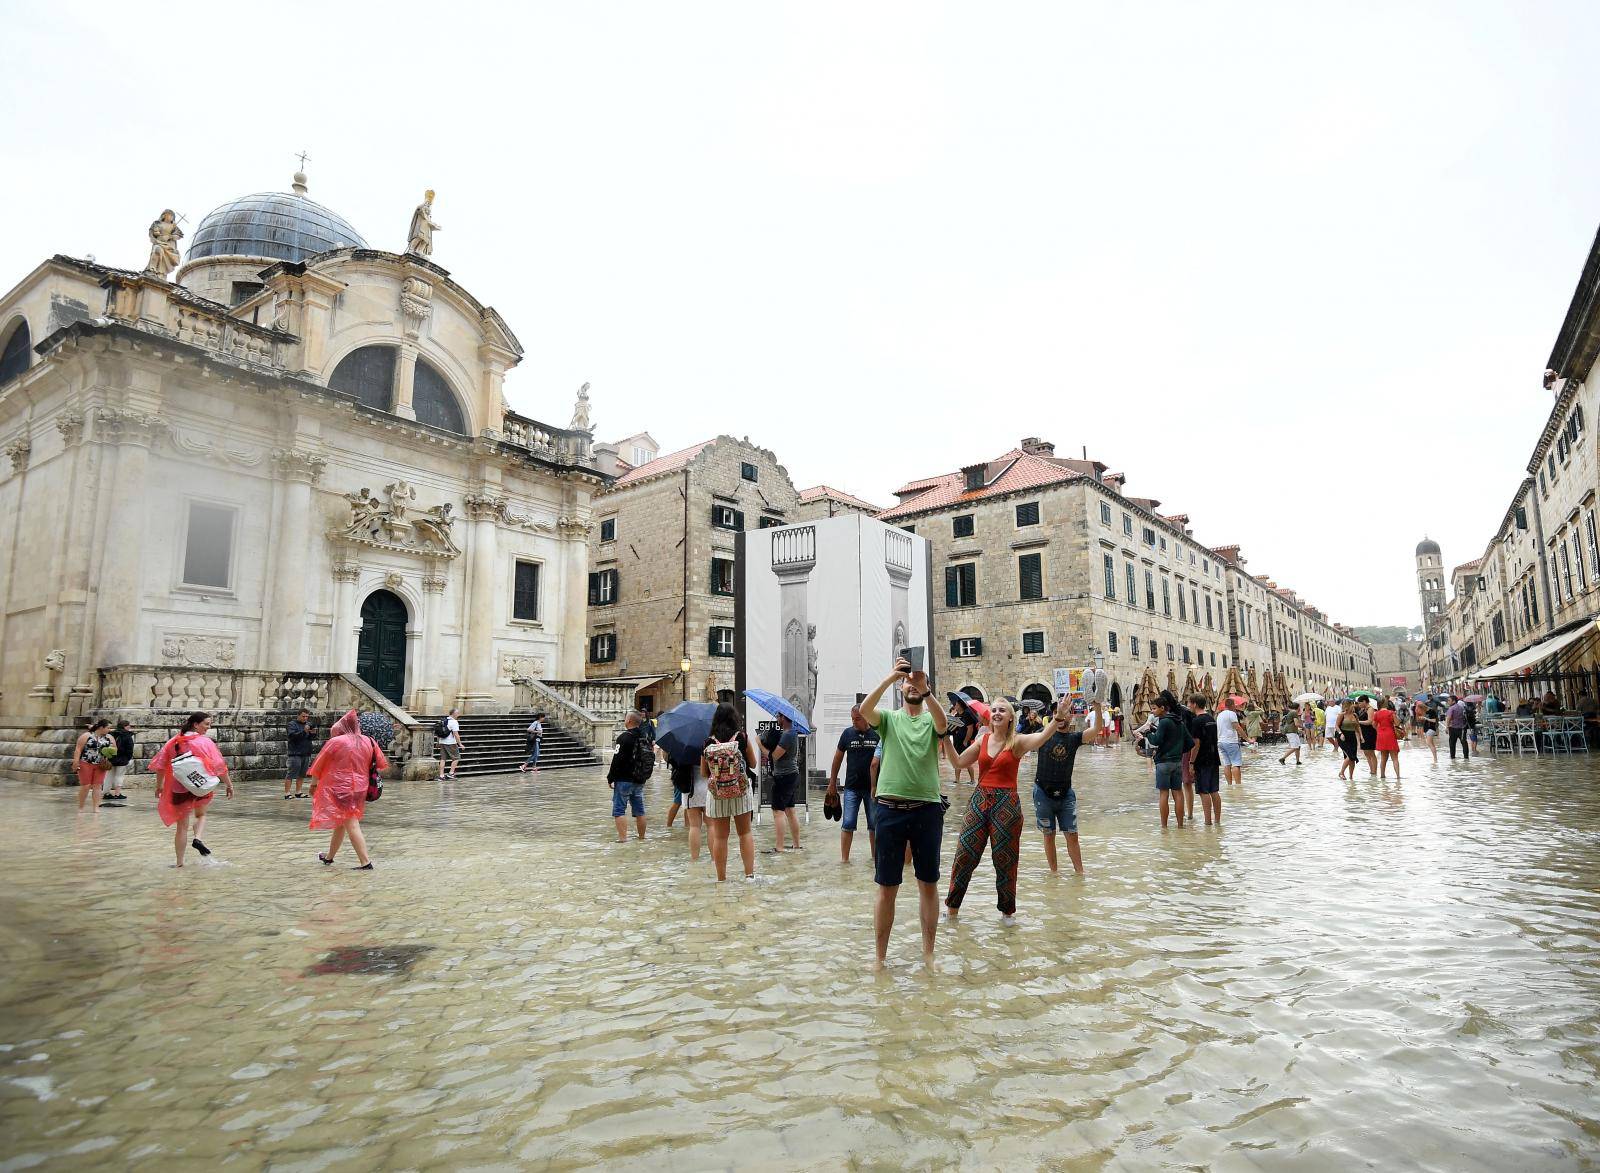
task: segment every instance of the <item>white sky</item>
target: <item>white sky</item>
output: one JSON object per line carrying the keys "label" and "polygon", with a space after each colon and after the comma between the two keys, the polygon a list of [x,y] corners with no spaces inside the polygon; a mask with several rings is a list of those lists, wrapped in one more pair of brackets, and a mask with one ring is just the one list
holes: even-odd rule
{"label": "white sky", "polygon": [[601,440],[646,428],[669,450],[726,430],[774,449],[800,487],[824,481],[888,505],[897,484],[994,456],[1034,433],[1128,474],[1128,491],[1189,514],[1202,542],[1242,544],[1251,570],[1291,586],[1347,623],[1418,623],[1411,551],[1425,531],[1443,544],[1447,566],[1478,556],[1504,511],[1551,404],[1538,382],[1600,217],[1600,156],[1594,142],[1600,4],[836,4],[810,3],[437,5],[9,4],[0,57],[0,170],[9,178],[0,285],[58,250],[137,268],[147,255],[146,225],[167,205],[190,219],[241,193],[287,188],[298,149],[309,151],[310,195],[347,217],[373,246],[397,251],[424,187],[437,189],[435,260],[506,317],[528,352],[506,387],[516,409],[564,426],[579,382],[591,381]]}

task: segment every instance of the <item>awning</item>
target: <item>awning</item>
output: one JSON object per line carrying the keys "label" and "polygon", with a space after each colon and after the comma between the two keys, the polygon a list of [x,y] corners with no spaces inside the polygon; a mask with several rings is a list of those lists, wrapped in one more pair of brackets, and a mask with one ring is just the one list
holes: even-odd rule
{"label": "awning", "polygon": [[1553,656],[1582,638],[1600,630],[1600,621],[1587,621],[1579,626],[1563,633],[1550,637],[1533,647],[1484,667],[1475,673],[1466,673],[1467,677],[1474,680],[1490,680],[1519,676],[1524,669],[1532,667]]}

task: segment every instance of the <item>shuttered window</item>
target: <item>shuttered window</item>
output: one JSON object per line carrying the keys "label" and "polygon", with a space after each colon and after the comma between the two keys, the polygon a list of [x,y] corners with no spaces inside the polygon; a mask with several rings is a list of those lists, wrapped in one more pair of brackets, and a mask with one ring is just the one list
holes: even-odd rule
{"label": "shuttered window", "polygon": [[1103,559],[1104,597],[1110,600],[1114,600],[1116,596],[1116,578],[1114,562],[1111,554],[1104,554]]}
{"label": "shuttered window", "polygon": [[1035,501],[1016,505],[1016,526],[1022,527],[1038,525],[1040,521],[1040,504]]}
{"label": "shuttered window", "polygon": [[963,563],[946,567],[946,606],[951,607],[969,607],[977,605],[976,592],[976,563]]}
{"label": "shuttered window", "polygon": [[974,533],[974,515],[957,515],[952,518],[952,536],[956,538],[971,537]]}
{"label": "shuttered window", "polygon": [[606,663],[613,662],[616,657],[616,638],[614,633],[601,633],[592,637],[590,643],[590,661],[594,663]]}
{"label": "shuttered window", "polygon": [[714,626],[709,629],[708,651],[711,656],[727,658],[735,656],[735,628],[727,626]]}
{"label": "shuttered window", "polygon": [[731,559],[713,558],[711,564],[711,593],[721,595],[732,595],[734,591],[734,563]]}
{"label": "shuttered window", "polygon": [[1021,555],[1018,560],[1019,584],[1019,599],[1024,600],[1035,600],[1044,598],[1042,574],[1042,559],[1039,553]]}
{"label": "shuttered window", "polygon": [[619,590],[619,573],[615,568],[589,574],[588,602],[592,606],[602,606],[609,605],[617,601]]}
{"label": "shuttered window", "polygon": [[744,530],[744,517],[743,512],[729,505],[713,504],[711,518],[712,527],[731,530]]}
{"label": "shuttered window", "polygon": [[1042,654],[1045,650],[1045,637],[1043,631],[1029,631],[1022,634],[1022,649],[1024,654]]}
{"label": "shuttered window", "polygon": [[950,640],[950,655],[952,659],[976,658],[982,655],[982,639],[977,637]]}

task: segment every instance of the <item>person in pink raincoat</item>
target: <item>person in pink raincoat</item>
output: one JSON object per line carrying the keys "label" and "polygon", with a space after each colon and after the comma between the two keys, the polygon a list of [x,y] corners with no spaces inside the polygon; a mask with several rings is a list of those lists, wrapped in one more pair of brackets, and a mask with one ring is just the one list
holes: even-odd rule
{"label": "person in pink raincoat", "polygon": [[377,742],[360,731],[358,711],[352,710],[332,726],[329,736],[309,769],[313,782],[310,829],[333,830],[327,853],[319,853],[318,858],[325,865],[331,865],[344,839],[348,837],[359,861],[357,870],[373,870],[360,824],[364,811],[371,769],[388,769],[389,764]]}
{"label": "person in pink raincoat", "polygon": [[[172,760],[186,751],[193,753],[208,772],[222,780],[227,797],[232,798],[234,792],[226,762],[216,744],[208,735],[212,720],[207,712],[194,712],[185,722],[180,732],[166,743],[151,760],[148,767],[158,778],[158,813],[165,826],[174,826],[175,867],[183,868],[186,846],[193,846],[203,857],[212,854],[202,840],[206,816],[215,792],[198,799],[172,777]],[[192,840],[189,831],[191,817],[194,821]]]}

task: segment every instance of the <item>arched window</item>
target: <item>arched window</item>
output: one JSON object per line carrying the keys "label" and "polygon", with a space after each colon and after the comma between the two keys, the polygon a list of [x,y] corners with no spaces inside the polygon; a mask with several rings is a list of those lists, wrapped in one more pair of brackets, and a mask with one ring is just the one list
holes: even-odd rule
{"label": "arched window", "polygon": [[7,382],[26,371],[29,365],[31,354],[31,335],[26,321],[20,321],[6,340],[3,349],[0,353],[0,385]]}
{"label": "arched window", "polygon": [[416,361],[413,392],[413,408],[419,422],[460,434],[465,434],[467,430],[462,410],[444,377],[423,358]]}
{"label": "arched window", "polygon": [[328,386],[332,389],[353,395],[364,405],[383,411],[392,410],[395,364],[398,349],[392,346],[374,345],[360,348],[344,356],[328,380]]}

